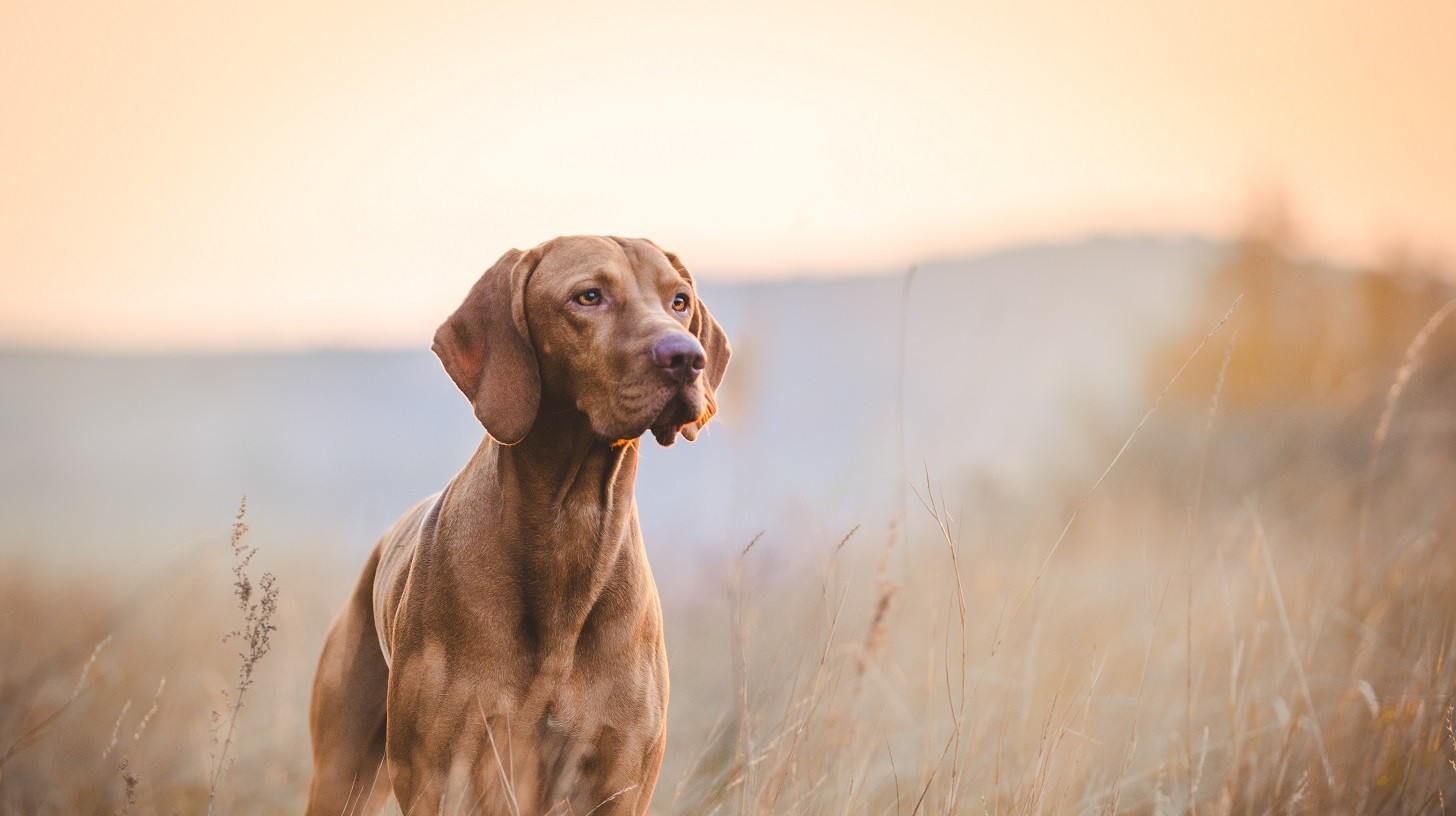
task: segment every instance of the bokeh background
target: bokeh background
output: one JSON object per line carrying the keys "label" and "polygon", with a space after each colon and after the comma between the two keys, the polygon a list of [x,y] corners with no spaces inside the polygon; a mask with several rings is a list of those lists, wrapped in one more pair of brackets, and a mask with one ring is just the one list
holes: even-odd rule
{"label": "bokeh background", "polygon": [[[648,236],[682,256],[736,347],[717,421],[697,444],[644,448],[637,498],[666,613],[674,677],[673,726],[655,812],[1440,812],[1456,785],[1451,717],[1456,563],[1456,306],[1456,6],[1238,2],[1218,3],[587,4],[281,5],[5,3],[0,9],[0,673],[0,813],[295,811],[308,784],[307,689],[322,634],[377,535],[400,512],[450,479],[482,433],[427,346],[478,274],[507,249],[574,232]],[[277,629],[239,712],[236,645],[230,524],[245,493],[253,575],[278,574]],[[237,729],[236,745],[209,728],[211,711]]]}

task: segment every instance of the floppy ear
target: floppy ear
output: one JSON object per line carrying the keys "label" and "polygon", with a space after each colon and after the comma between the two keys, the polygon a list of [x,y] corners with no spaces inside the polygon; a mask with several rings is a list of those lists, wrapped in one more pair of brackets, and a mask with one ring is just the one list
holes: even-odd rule
{"label": "floppy ear", "polygon": [[540,375],[525,318],[524,297],[526,284],[541,255],[536,248],[525,253],[514,249],[503,255],[472,287],[461,306],[436,330],[432,349],[453,381],[471,402],[476,415],[490,436],[504,445],[513,445],[525,437],[535,422],[540,399]]}
{"label": "floppy ear", "polygon": [[707,407],[703,415],[681,429],[682,436],[690,441],[695,441],[702,429],[717,412],[716,389],[722,381],[731,355],[731,349],[725,333],[698,296],[693,278],[681,261],[674,253],[659,248],[674,268],[689,284],[693,291],[693,311],[689,323],[689,330],[699,341],[705,351],[706,359],[704,378]]}

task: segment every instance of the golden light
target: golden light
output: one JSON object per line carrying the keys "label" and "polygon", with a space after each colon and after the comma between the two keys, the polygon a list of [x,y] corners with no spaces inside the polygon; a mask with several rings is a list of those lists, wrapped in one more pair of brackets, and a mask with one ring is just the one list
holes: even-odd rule
{"label": "golden light", "polygon": [[1287,189],[1315,249],[1341,259],[1363,259],[1399,239],[1424,252],[1451,253],[1456,235],[1456,8],[1439,2],[1388,8],[1242,2],[1177,8],[1142,4],[736,4],[731,10],[680,4],[567,2],[499,7],[294,4],[269,8],[170,3],[144,7],[11,3],[0,26],[0,190],[0,343],[118,348],[417,344],[475,274],[504,249],[575,231],[648,235],[680,252],[711,281],[773,274],[862,272],[1022,241],[1063,239],[1097,231],[1225,233],[1237,221],[1251,185]]}

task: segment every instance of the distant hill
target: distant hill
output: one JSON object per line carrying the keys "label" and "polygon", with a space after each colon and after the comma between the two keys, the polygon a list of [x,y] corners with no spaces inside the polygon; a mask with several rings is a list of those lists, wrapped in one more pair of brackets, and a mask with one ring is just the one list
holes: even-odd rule
{"label": "distant hill", "polygon": [[[225,531],[240,494],[248,493],[255,540],[274,552],[307,549],[354,559],[413,500],[442,486],[470,455],[482,431],[421,338],[420,350],[121,356],[21,351],[0,352],[0,544],[5,550],[134,560]],[[925,469],[952,486],[986,478],[1015,490],[1084,450],[1075,433],[1086,414],[1136,417],[1146,399],[1140,389],[1153,345],[1193,316],[1205,278],[1225,252],[1221,245],[1190,239],[1125,238],[1031,247],[921,266],[908,302],[904,406],[906,457],[915,482]],[[663,450],[647,442],[639,480],[639,505],[654,558],[668,565],[708,548],[741,545],[762,529],[772,538],[839,537],[853,523],[882,524],[896,512],[902,480],[897,458],[896,387],[903,271],[876,276],[704,286],[703,297],[733,338],[736,354],[721,396],[722,416],[700,442]]]}

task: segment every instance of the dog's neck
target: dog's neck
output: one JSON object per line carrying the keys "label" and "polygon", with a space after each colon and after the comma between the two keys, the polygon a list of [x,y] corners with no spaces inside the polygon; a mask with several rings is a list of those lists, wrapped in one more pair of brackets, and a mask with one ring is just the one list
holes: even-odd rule
{"label": "dog's neck", "polygon": [[[636,580],[624,566],[646,567],[637,530],[633,490],[638,456],[638,441],[614,442],[597,437],[584,416],[574,411],[540,416],[529,434],[516,445],[506,446],[487,438],[450,488],[446,504],[470,507],[466,513],[448,513],[454,522],[469,518],[491,524],[491,540],[510,543],[506,551],[486,553],[465,546],[450,559],[462,573],[512,568],[519,571],[520,603],[543,642],[575,642],[606,585],[615,580]],[[450,536],[453,541],[482,540],[469,534]]]}
{"label": "dog's neck", "polygon": [[519,507],[525,512],[538,511],[536,518],[544,521],[566,512],[598,511],[604,524],[621,509],[631,507],[638,454],[637,440],[610,442],[596,435],[584,414],[574,411],[540,416],[529,434],[520,442],[512,446],[494,445],[499,476],[512,481],[521,491]]}

